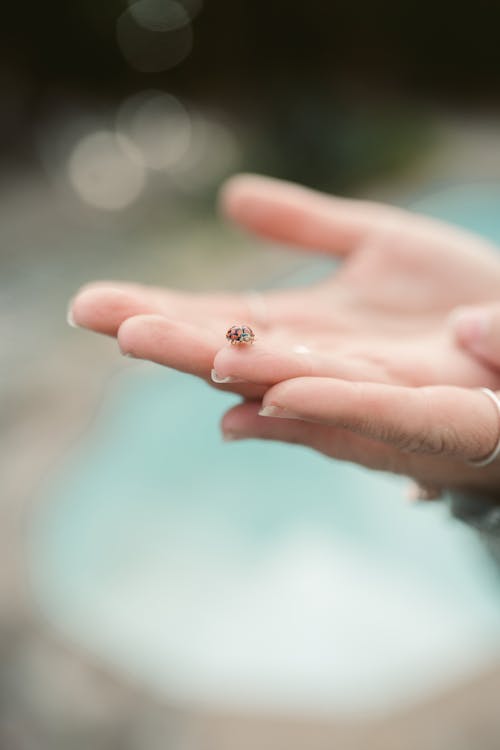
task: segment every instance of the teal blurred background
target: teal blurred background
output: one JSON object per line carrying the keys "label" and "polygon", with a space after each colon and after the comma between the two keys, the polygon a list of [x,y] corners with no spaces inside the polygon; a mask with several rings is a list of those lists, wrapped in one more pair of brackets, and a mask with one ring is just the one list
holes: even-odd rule
{"label": "teal blurred background", "polygon": [[[409,508],[401,481],[371,475],[288,446],[222,445],[217,422],[230,400],[187,377],[122,360],[113,342],[65,326],[66,304],[79,285],[95,278],[120,278],[197,290],[257,288],[306,282],[330,270],[328,263],[246,237],[216,219],[215,196],[221,181],[237,170],[257,170],[338,193],[391,201],[460,223],[500,241],[500,119],[498,115],[500,64],[495,36],[500,10],[479,3],[468,12],[447,2],[433,8],[410,2],[371,3],[216,0],[147,0],[100,3],[80,0],[72,3],[7,3],[2,11],[0,182],[1,465],[4,480],[0,516],[0,748],[114,750],[288,748],[480,748],[497,747],[499,600],[497,579],[474,534],[448,518],[445,508]],[[235,459],[237,470],[227,471],[227,455]]]}

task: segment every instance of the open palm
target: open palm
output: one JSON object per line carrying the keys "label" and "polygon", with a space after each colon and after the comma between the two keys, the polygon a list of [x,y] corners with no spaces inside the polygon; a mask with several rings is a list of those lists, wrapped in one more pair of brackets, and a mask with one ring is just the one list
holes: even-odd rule
{"label": "open palm", "polygon": [[[258,398],[271,384],[295,377],[310,375],[418,386],[442,383],[469,386],[500,387],[500,377],[454,344],[445,324],[448,314],[456,306],[496,299],[500,285],[500,263],[492,246],[483,239],[440,222],[381,204],[332,198],[298,186],[266,178],[241,175],[230,180],[222,190],[221,207],[227,216],[260,236],[342,258],[340,269],[325,281],[309,287],[268,292],[257,300],[246,294],[213,293],[200,295],[114,282],[97,282],[82,289],[72,304],[74,323],[118,338],[121,349],[126,353],[200,376],[210,382],[213,367],[220,387]],[[230,347],[224,343],[224,330],[233,323],[248,323],[256,329],[257,341],[253,347]]]}

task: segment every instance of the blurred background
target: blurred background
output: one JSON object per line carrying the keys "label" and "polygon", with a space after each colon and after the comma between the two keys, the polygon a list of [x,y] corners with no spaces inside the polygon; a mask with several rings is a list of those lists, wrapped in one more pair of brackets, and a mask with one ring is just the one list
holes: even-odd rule
{"label": "blurred background", "polygon": [[[471,6],[450,3],[296,0],[82,0],[45,2],[4,2],[0,27],[0,254],[1,405],[0,604],[0,748],[8,750],[212,750],[258,748],[434,748],[455,750],[499,748],[500,592],[496,576],[473,533],[449,519],[444,508],[406,508],[400,482],[329,462],[288,446],[220,445],[216,423],[232,400],[182,376],[121,358],[113,342],[66,327],[66,304],[81,284],[102,277],[194,289],[260,289],[310,281],[331,269],[328,263],[246,237],[216,218],[216,191],[226,177],[240,170],[257,171],[340,194],[391,201],[460,223],[500,242],[500,48],[497,42],[500,8],[484,1]],[[229,452],[252,471],[227,470]]]}

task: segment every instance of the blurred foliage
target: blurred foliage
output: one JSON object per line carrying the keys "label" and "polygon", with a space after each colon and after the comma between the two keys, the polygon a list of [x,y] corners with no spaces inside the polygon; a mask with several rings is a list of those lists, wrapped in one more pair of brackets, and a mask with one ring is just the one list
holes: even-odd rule
{"label": "blurred foliage", "polygon": [[414,107],[385,103],[359,105],[331,94],[326,96],[320,92],[303,92],[299,94],[290,93],[289,98],[282,98],[279,104],[269,109],[255,129],[254,148],[249,150],[247,168],[286,179],[304,182],[310,185],[340,193],[350,193],[364,182],[399,171],[410,165],[433,140],[433,133],[429,121],[421,111]]}
{"label": "blurred foliage", "polygon": [[[487,94],[490,99],[497,99],[500,79],[500,46],[496,37],[500,19],[500,3],[478,0],[472,6],[447,0],[436,3],[414,0],[307,0],[204,0],[204,8],[195,21],[195,46],[192,57],[177,70],[158,76],[160,80],[198,90],[230,90],[234,97],[242,99],[256,87],[268,89],[278,82],[284,84],[296,81],[358,83],[369,91],[375,86],[407,94],[419,92],[441,96],[455,92],[468,97]],[[0,30],[0,57],[5,68],[41,85],[71,82],[72,86],[112,92],[135,85],[140,78],[128,68],[116,45],[115,28],[117,18],[128,4],[126,0],[55,0],[3,3]],[[191,0],[176,0],[189,6]]]}
{"label": "blurred foliage", "polygon": [[500,47],[496,40],[500,17],[500,4],[477,0],[473,8],[445,0],[438,4],[404,0],[307,0],[207,0],[194,22],[194,47],[190,56],[176,68],[162,73],[141,73],[130,68],[116,43],[116,20],[127,6],[127,0],[53,0],[49,3],[29,0],[24,3],[8,3],[2,9],[3,22],[0,28],[1,93],[5,115],[0,122],[0,157],[29,151],[33,130],[51,108],[72,99],[117,102],[127,95],[144,88],[160,88],[197,103],[219,108],[237,123],[246,123],[261,135],[259,144],[248,155],[248,167],[340,190],[350,190],[362,179],[395,169],[413,157],[429,137],[422,113],[430,102],[486,99],[495,105],[500,89]]}

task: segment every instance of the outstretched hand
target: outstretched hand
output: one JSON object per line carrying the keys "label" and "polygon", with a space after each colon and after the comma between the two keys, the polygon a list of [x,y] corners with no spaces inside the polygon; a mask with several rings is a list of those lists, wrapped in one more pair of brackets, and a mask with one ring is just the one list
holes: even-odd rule
{"label": "outstretched hand", "polygon": [[[500,287],[500,264],[491,245],[480,238],[437,221],[384,205],[329,197],[295,185],[260,177],[239,175],[228,182],[221,193],[221,206],[226,216],[261,236],[342,258],[341,269],[324,282],[305,288],[269,292],[262,296],[266,313],[257,317],[247,295],[218,293],[201,295],[123,283],[99,282],[83,288],[72,303],[72,317],[76,324],[116,337],[123,352],[210,379],[215,366],[217,381],[224,380],[223,388],[258,398],[268,386],[290,377],[316,375],[408,385],[448,384],[500,386],[500,377],[454,342],[445,323],[450,310],[460,304],[473,304],[494,299]],[[245,352],[224,345],[223,333],[231,323],[248,323],[255,326],[258,342]]]}
{"label": "outstretched hand", "polygon": [[254,438],[300,444],[337,459],[354,462],[372,469],[410,476],[425,485],[441,487],[480,488],[497,492],[500,482],[500,464],[496,462],[480,468],[469,463],[483,459],[491,454],[499,439],[500,425],[498,409],[481,390],[446,386],[405,387],[374,383],[351,382],[332,378],[304,377],[284,381],[267,390],[261,405],[251,402],[239,404],[224,415],[222,426],[226,441]]}
{"label": "outstretched hand", "polygon": [[[499,421],[495,407],[485,395],[470,388],[478,385],[500,390],[500,356],[484,338],[480,353],[460,331],[459,319],[449,314],[458,306],[478,306],[496,299],[500,288],[500,262],[493,247],[481,238],[437,221],[384,205],[328,197],[298,186],[253,176],[232,178],[222,191],[221,204],[224,214],[258,235],[342,258],[341,269],[319,285],[263,294],[258,315],[247,294],[193,294],[129,284],[101,282],[83,288],[73,302],[71,316],[76,324],[117,338],[122,352],[197,375],[218,387],[263,401],[263,406],[250,400],[233,408],[223,419],[223,430],[229,438],[255,437],[301,443],[327,454],[375,468],[407,474],[421,481],[445,485],[497,487],[500,474],[495,464],[479,471],[466,462],[489,454],[498,439]],[[250,347],[221,346],[226,328],[234,322],[255,325],[258,341]]]}

